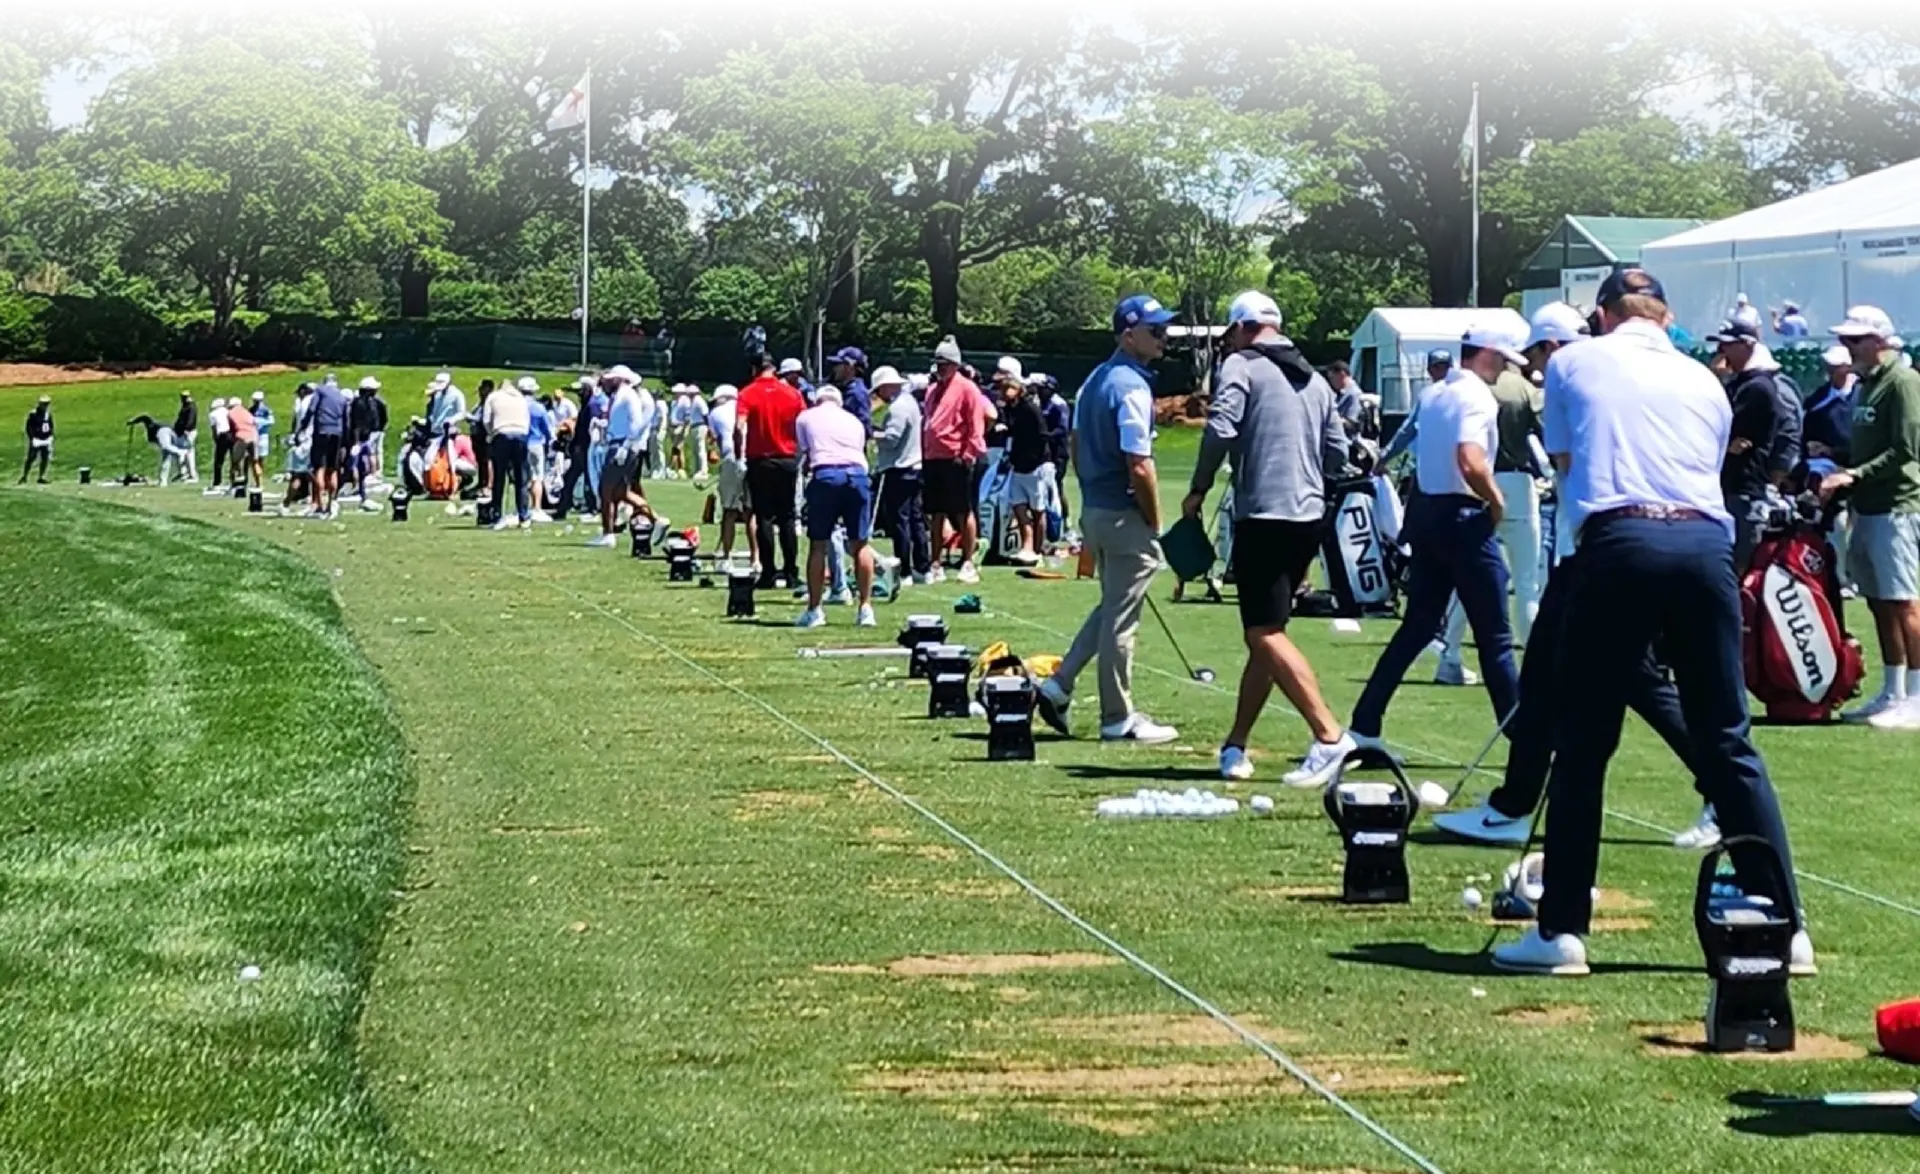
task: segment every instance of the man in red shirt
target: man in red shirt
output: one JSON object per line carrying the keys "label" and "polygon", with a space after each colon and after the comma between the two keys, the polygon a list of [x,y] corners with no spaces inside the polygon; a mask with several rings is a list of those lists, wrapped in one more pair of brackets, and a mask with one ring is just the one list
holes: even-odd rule
{"label": "man in red shirt", "polygon": [[962,583],[979,582],[973,559],[978,541],[978,525],[973,506],[972,467],[985,452],[985,437],[991,409],[980,388],[960,371],[962,355],[952,336],[943,339],[935,351],[936,378],[925,394],[923,409],[923,494],[935,557],[932,582],[945,578],[938,559],[945,548],[949,521],[960,534],[964,558],[957,576]]}
{"label": "man in red shirt", "polygon": [[[799,584],[795,515],[798,479],[796,420],[807,405],[799,391],[776,376],[774,361],[764,353],[756,359],[756,378],[740,390],[736,406],[735,444],[746,463],[746,483],[758,536],[757,551],[763,561],[758,586],[762,589]],[[773,539],[777,528],[781,558],[781,577],[777,579],[772,565]]]}

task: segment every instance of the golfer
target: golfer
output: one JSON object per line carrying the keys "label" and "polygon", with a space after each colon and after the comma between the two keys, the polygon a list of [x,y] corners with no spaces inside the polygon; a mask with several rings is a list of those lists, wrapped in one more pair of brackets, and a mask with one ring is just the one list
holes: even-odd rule
{"label": "golfer", "polygon": [[556,520],[564,520],[574,508],[576,492],[585,483],[581,496],[583,511],[590,515],[598,512],[598,502],[590,477],[590,454],[596,422],[593,412],[595,398],[604,398],[596,382],[589,376],[581,376],[577,386],[581,402],[576,410],[570,404],[558,426],[560,437],[566,448],[567,462],[557,506],[552,513]]}
{"label": "golfer", "polygon": [[[255,446],[255,458],[263,466],[271,450],[271,430],[275,422],[275,416],[269,404],[265,390],[255,390],[252,394],[249,411],[255,422],[258,434]],[[263,478],[260,483],[264,484]]]}
{"label": "golfer", "polygon": [[39,397],[34,408],[26,416],[24,430],[27,447],[26,458],[18,484],[25,484],[37,460],[39,467],[37,483],[48,484],[48,466],[53,446],[55,431],[50,397],[44,395]]}
{"label": "golfer", "polygon": [[601,474],[599,492],[603,533],[587,545],[596,548],[612,548],[618,544],[619,507],[629,505],[637,516],[652,520],[656,516],[639,488],[642,464],[646,457],[644,423],[647,406],[638,389],[639,377],[624,365],[618,365],[606,372],[606,380],[614,389],[606,420],[606,455]]}
{"label": "golfer", "polygon": [[552,520],[546,508],[547,489],[550,470],[550,454],[554,436],[553,410],[548,406],[553,396],[542,396],[537,382],[532,376],[524,376],[515,383],[524,398],[529,415],[528,446],[528,484],[532,507],[529,517],[534,523],[546,523]]}
{"label": "golfer", "polygon": [[928,584],[932,569],[932,550],[922,503],[922,424],[920,404],[906,389],[905,381],[892,366],[882,366],[873,373],[872,393],[886,408],[885,419],[875,443],[875,465],[879,479],[877,515],[892,538],[902,583]]}
{"label": "golfer", "polygon": [[1074,687],[1082,670],[1097,657],[1102,741],[1172,742],[1179,732],[1135,710],[1131,691],[1134,640],[1153,575],[1162,561],[1157,540],[1161,529],[1157,474],[1152,454],[1153,416],[1151,365],[1164,354],[1168,324],[1176,316],[1151,296],[1137,295],[1121,300],[1112,317],[1118,349],[1088,377],[1075,402],[1073,461],[1081,488],[1083,540],[1096,568],[1102,597],[1077,634],[1057,671],[1042,684],[1036,703],[1043,720],[1065,736],[1069,734],[1068,718]]}
{"label": "golfer", "polygon": [[934,561],[931,582],[944,582],[945,574],[940,562],[948,545],[949,528],[958,534],[963,558],[956,578],[967,585],[980,581],[973,559],[979,542],[978,523],[974,511],[973,466],[985,453],[989,406],[979,386],[961,372],[963,357],[957,344],[950,335],[937,345],[934,357],[935,375],[923,398],[924,427],[922,440],[924,495]]}
{"label": "golfer", "polygon": [[226,467],[233,443],[226,399],[216,397],[209,405],[208,415],[213,434],[214,457],[208,486],[203,492],[203,496],[218,496],[227,492],[227,480]]}
{"label": "golfer", "polygon": [[834,384],[840,388],[844,408],[862,422],[865,434],[870,438],[874,428],[871,390],[865,378],[868,360],[864,352],[858,347],[846,346],[829,358]]}
{"label": "golfer", "polygon": [[876,626],[872,602],[874,567],[870,543],[873,502],[865,452],[866,434],[858,419],[843,407],[841,389],[828,383],[815,390],[815,405],[801,413],[794,422],[797,455],[806,479],[805,492],[808,551],[806,608],[796,622],[800,628],[818,628],[827,622],[822,608],[828,573],[828,549],[838,528],[843,527],[849,554],[853,562],[857,604],[856,627]]}
{"label": "golfer", "polygon": [[[1795,963],[1812,966],[1812,948],[1803,931],[1787,836],[1765,765],[1751,741],[1741,657],[1741,609],[1732,556],[1733,530],[1718,480],[1734,421],[1727,396],[1711,373],[1675,349],[1664,328],[1671,317],[1660,282],[1632,268],[1607,277],[1597,296],[1603,336],[1561,351],[1547,365],[1544,444],[1561,472],[1560,520],[1574,544],[1577,557],[1560,626],[1553,764],[1548,786],[1545,887],[1536,928],[1494,953],[1494,964],[1503,970],[1552,975],[1588,974],[1586,945],[1600,840],[1607,765],[1618,745],[1626,704],[1652,646],[1660,640],[1673,666],[1701,782],[1726,834],[1742,889],[1771,899],[1793,921]],[[1775,856],[1785,881],[1777,880],[1768,857]]]}
{"label": "golfer", "polygon": [[[756,360],[756,378],[740,391],[736,407],[735,450],[745,459],[747,490],[757,532],[756,549],[762,562],[758,587],[763,590],[800,584],[795,519],[799,472],[795,422],[806,406],[799,389],[777,377],[772,359],[763,353]],[[774,558],[777,549],[780,575],[776,576]]]}
{"label": "golfer", "polygon": [[1849,490],[1854,525],[1848,547],[1849,572],[1874,617],[1884,668],[1883,688],[1873,700],[1845,716],[1882,729],[1920,731],[1920,479],[1920,375],[1902,362],[1901,352],[1890,343],[1896,331],[1889,317],[1875,306],[1855,306],[1833,331],[1847,348],[1853,370],[1859,374],[1850,433],[1851,464],[1824,479],[1819,490],[1824,498]]}
{"label": "golfer", "polygon": [[228,401],[228,421],[231,438],[230,452],[232,484],[236,487],[263,486],[263,470],[257,454],[258,426],[253,416],[237,397]]}
{"label": "golfer", "polygon": [[188,483],[198,482],[197,457],[197,427],[199,416],[197,406],[190,392],[182,391],[180,398],[181,402],[172,429],[174,445],[185,452],[182,480]]}
{"label": "golfer", "polygon": [[729,383],[716,386],[706,425],[720,458],[717,491],[721,527],[719,563],[731,568],[736,528],[743,526],[748,559],[752,571],[757,577],[760,568],[755,549],[754,535],[746,485],[746,467],[735,441],[738,389]]}
{"label": "golfer", "polygon": [[452,382],[452,373],[443,370],[437,373],[428,386],[426,413],[432,433],[437,436],[444,435],[448,425],[464,421],[468,410],[465,394]]}
{"label": "golfer", "polygon": [[345,455],[345,441],[348,422],[348,406],[346,398],[334,379],[329,375],[315,391],[312,404],[312,440],[309,459],[313,484],[310,517],[337,517],[341,469]]}
{"label": "golfer", "polygon": [[1181,513],[1197,522],[1222,461],[1231,459],[1233,510],[1232,561],[1248,658],[1242,673],[1233,724],[1218,755],[1221,776],[1235,781],[1251,778],[1255,770],[1246,750],[1252,730],[1276,684],[1305,721],[1314,739],[1300,769],[1284,777],[1289,786],[1323,786],[1355,747],[1324,700],[1311,664],[1286,634],[1295,595],[1319,550],[1326,517],[1326,481],[1346,470],[1348,437],[1335,392],[1280,331],[1283,319],[1277,304],[1262,292],[1241,293],[1230,305],[1222,346],[1226,354],[1216,379],[1198,461]]}
{"label": "golfer", "polygon": [[1445,382],[1423,393],[1419,428],[1414,444],[1418,493],[1408,502],[1401,537],[1411,545],[1411,575],[1402,622],[1374,669],[1354,713],[1350,734],[1360,749],[1386,752],[1381,731],[1387,706],[1408,670],[1445,622],[1450,598],[1456,595],[1472,628],[1496,720],[1504,720],[1516,703],[1518,686],[1507,607],[1509,574],[1496,537],[1505,502],[1493,475],[1492,459],[1498,448],[1498,406],[1489,386],[1511,362],[1524,364],[1520,340],[1495,327],[1475,326],[1462,339],[1460,365],[1449,373]]}
{"label": "golfer", "polygon": [[[1529,639],[1544,583],[1540,505],[1537,478],[1546,475],[1544,453],[1540,449],[1542,395],[1535,383],[1518,368],[1507,364],[1490,386],[1496,403],[1497,452],[1493,453],[1495,482],[1502,495],[1504,513],[1497,530],[1513,586],[1511,623],[1516,645],[1524,646]],[[1576,310],[1558,302],[1537,312],[1527,346],[1534,345],[1543,313],[1548,314],[1553,334],[1562,335],[1585,327]],[[1458,656],[1457,644],[1448,647]]]}
{"label": "golfer", "polygon": [[1044,414],[1035,391],[1018,376],[1002,379],[999,419],[1008,431],[1004,459],[1010,463],[1011,475],[1009,500],[1022,546],[1008,560],[1018,566],[1037,566],[1046,541],[1045,520],[1052,503],[1052,469],[1047,459],[1047,440]]}
{"label": "golfer", "polygon": [[[490,446],[489,491],[497,516],[491,529],[498,531],[531,526],[531,501],[528,486],[529,471],[528,440],[531,428],[530,398],[511,382],[503,381],[483,402],[481,411]],[[516,518],[510,523],[503,511],[506,488],[510,483],[515,490]]]}
{"label": "golfer", "polygon": [[174,475],[182,475],[190,456],[189,451],[182,446],[172,428],[158,423],[152,416],[143,414],[130,418],[127,422],[128,428],[138,425],[144,428],[147,441],[155,450],[159,460],[157,478],[160,486],[167,486]]}

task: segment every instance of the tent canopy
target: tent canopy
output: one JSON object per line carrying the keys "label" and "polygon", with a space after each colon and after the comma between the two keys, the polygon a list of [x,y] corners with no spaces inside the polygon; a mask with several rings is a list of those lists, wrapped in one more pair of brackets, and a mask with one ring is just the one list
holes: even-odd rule
{"label": "tent canopy", "polygon": [[1643,246],[1698,226],[1703,222],[1694,219],[1577,216],[1568,215],[1526,261],[1516,283],[1520,289],[1559,289],[1563,271],[1630,265],[1640,262]]}
{"label": "tent canopy", "polygon": [[1662,280],[1679,323],[1696,335],[1708,333],[1724,319],[1738,295],[1745,292],[1756,306],[1778,308],[1790,299],[1800,305],[1817,336],[1842,319],[1847,305],[1865,303],[1881,306],[1903,330],[1920,323],[1920,202],[1920,158],[1662,239],[1643,248],[1641,262]]}
{"label": "tent canopy", "polygon": [[1353,332],[1350,366],[1363,390],[1379,393],[1384,413],[1410,412],[1413,397],[1430,382],[1425,371],[1428,352],[1446,348],[1457,360],[1462,336],[1474,325],[1497,325],[1523,338],[1529,330],[1525,318],[1507,308],[1436,308],[1384,307],[1373,309]]}

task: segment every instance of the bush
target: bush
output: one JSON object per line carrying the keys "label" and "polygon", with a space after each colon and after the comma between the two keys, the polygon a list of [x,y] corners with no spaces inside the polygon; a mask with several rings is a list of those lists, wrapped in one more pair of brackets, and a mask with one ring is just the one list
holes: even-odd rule
{"label": "bush", "polygon": [[152,361],[173,357],[179,335],[175,328],[144,306],[128,298],[105,296],[86,298],[58,296],[49,300],[43,356],[53,362]]}
{"label": "bush", "polygon": [[9,292],[0,293],[0,361],[15,361],[44,358],[47,350],[46,344],[48,299],[42,296]]}

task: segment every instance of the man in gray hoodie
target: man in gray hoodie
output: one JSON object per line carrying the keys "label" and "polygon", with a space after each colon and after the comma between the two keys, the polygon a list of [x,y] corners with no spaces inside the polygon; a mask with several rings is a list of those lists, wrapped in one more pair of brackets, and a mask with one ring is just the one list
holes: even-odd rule
{"label": "man in gray hoodie", "polygon": [[1312,666],[1286,635],[1293,599],[1318,551],[1325,526],[1326,480],[1347,470],[1348,439],[1333,390],[1280,331],[1282,313],[1269,296],[1253,290],[1236,297],[1229,311],[1223,361],[1213,391],[1205,433],[1183,514],[1198,519],[1223,459],[1231,458],[1234,498],[1232,560],[1248,654],[1241,678],[1233,727],[1219,752],[1222,777],[1235,780],[1251,778],[1254,770],[1245,750],[1254,724],[1276,684],[1308,724],[1315,741],[1301,768],[1283,777],[1287,786],[1323,786],[1354,746],[1322,697]]}

